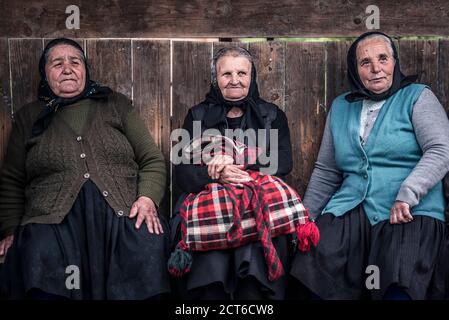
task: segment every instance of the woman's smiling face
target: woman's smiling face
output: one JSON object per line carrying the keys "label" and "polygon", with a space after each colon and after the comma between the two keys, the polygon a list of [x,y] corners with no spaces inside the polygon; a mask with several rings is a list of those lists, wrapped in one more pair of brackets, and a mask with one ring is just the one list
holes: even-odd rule
{"label": "woman's smiling face", "polygon": [[224,98],[229,101],[237,101],[247,97],[251,81],[251,62],[246,57],[238,56],[226,55],[218,59],[216,66],[218,86]]}
{"label": "woman's smiling face", "polygon": [[395,61],[393,56],[391,47],[382,39],[374,38],[375,39],[370,39],[360,42],[357,48],[357,68],[360,79],[365,87],[368,90],[376,94],[382,93],[388,90],[392,86]]}

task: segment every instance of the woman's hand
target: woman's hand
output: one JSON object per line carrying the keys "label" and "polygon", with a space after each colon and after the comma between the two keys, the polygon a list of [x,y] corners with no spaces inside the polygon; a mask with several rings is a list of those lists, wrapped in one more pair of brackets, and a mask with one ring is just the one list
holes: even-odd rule
{"label": "woman's hand", "polygon": [[399,201],[395,201],[390,211],[390,223],[392,224],[396,224],[407,223],[413,220],[413,217],[410,212],[410,205],[405,202]]}
{"label": "woman's hand", "polygon": [[130,213],[129,218],[133,218],[137,216],[137,220],[135,226],[138,230],[145,219],[148,230],[151,233],[161,234],[164,233],[162,226],[159,219],[155,204],[149,197],[141,196],[133,204]]}
{"label": "woman's hand", "polygon": [[226,165],[223,170],[222,170],[219,178],[221,183],[226,183],[237,184],[247,182],[253,180],[247,172],[243,170],[244,166],[242,165]]}
{"label": "woman's hand", "polygon": [[218,155],[213,157],[211,161],[207,164],[208,172],[209,176],[213,179],[219,179],[221,173],[226,165],[230,165],[234,163],[234,161],[232,157],[228,155]]}
{"label": "woman's hand", "polygon": [[14,237],[14,236],[12,235],[8,236],[0,241],[0,256],[2,256],[6,255],[8,250],[12,244],[13,242]]}

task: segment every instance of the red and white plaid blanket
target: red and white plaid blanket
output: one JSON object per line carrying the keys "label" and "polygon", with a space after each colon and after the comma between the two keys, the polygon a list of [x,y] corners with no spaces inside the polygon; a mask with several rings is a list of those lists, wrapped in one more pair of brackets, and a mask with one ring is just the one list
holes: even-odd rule
{"label": "red and white plaid blanket", "polygon": [[319,232],[314,223],[310,221],[307,210],[302,204],[300,197],[294,190],[278,177],[267,175],[263,175],[255,171],[247,171],[253,180],[240,184],[222,184],[214,183],[208,184],[204,190],[197,194],[189,194],[182,204],[180,211],[182,240],[178,243],[177,248],[169,260],[169,272],[175,276],[180,276],[189,271],[191,264],[191,256],[186,253],[190,250],[197,251],[219,250],[238,247],[253,241],[261,241],[268,270],[268,278],[272,281],[278,279],[283,273],[283,268],[271,238],[296,232],[298,239],[298,246],[300,250],[305,251],[309,250],[312,244],[316,246],[319,239]]}
{"label": "red and white plaid blanket", "polygon": [[261,241],[268,268],[269,280],[276,280],[283,274],[283,267],[271,239],[280,235],[290,234],[310,222],[307,211],[304,207],[298,194],[279,178],[250,171],[250,176],[255,180],[239,185],[213,183],[208,185],[205,190],[197,194],[191,194],[185,199],[180,212],[182,220],[181,229],[184,249],[196,251],[203,251],[223,249],[238,247],[253,241]]}

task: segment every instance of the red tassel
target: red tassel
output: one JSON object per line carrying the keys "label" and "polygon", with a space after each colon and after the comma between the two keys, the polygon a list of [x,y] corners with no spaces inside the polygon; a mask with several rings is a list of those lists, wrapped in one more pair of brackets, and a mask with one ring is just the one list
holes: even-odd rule
{"label": "red tassel", "polygon": [[297,224],[296,228],[296,232],[298,239],[298,249],[301,251],[309,251],[312,244],[316,247],[319,241],[320,237],[319,230],[315,223],[309,221],[304,224]]}

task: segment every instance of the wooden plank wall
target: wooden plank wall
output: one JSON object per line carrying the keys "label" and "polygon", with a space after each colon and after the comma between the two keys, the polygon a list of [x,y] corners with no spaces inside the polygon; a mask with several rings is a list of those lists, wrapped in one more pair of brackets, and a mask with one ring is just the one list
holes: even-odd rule
{"label": "wooden plank wall", "polygon": [[[74,1],[60,0],[0,0],[0,29],[4,37],[30,38],[55,37],[62,36],[84,38],[143,38],[218,37],[303,37],[356,36],[366,30],[366,22],[371,14],[366,12],[368,6],[375,5],[379,8],[380,27],[387,33],[403,36],[430,35],[449,35],[449,2],[444,0],[398,0],[394,1],[386,0],[276,0],[152,0],[113,0],[78,0]],[[65,11],[70,4],[78,5],[80,13],[80,29],[67,30],[65,23],[68,16]]]}
{"label": "wooden plank wall", "polygon": [[[170,131],[180,127],[188,109],[203,99],[209,87],[210,77],[210,61],[213,51],[233,43],[134,39],[79,39],[89,55],[93,78],[130,97],[145,121],[154,138],[166,157],[169,171]],[[331,42],[260,42],[240,45],[250,50],[255,55],[260,92],[263,98],[276,104],[285,111],[289,120],[293,146],[294,168],[288,180],[303,196],[318,152],[327,113],[334,98],[347,89],[346,78],[346,52],[351,42],[345,41]],[[22,105],[35,99],[38,80],[37,62],[46,39],[2,39],[0,43],[0,55],[9,58],[0,60],[0,162],[3,157],[11,125],[10,115],[19,110]],[[449,40],[399,40],[402,70],[407,74],[418,73],[422,83],[429,84],[447,110],[449,110]],[[177,195],[175,188],[167,190],[166,210],[169,210],[170,191]]]}

